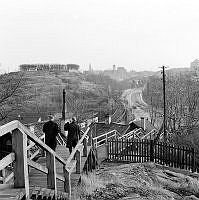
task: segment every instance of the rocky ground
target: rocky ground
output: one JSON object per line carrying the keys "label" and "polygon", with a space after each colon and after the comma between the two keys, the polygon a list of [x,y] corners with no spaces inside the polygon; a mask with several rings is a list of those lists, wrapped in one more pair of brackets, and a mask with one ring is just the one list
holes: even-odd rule
{"label": "rocky ground", "polygon": [[164,167],[157,165],[153,163],[142,163],[122,164],[104,163],[96,172],[91,174],[87,176],[82,177],[82,183],[77,189],[73,197],[74,199],[95,200],[115,200],[113,199],[122,200],[153,200],[157,199],[164,200],[170,200],[174,199],[179,200],[199,200],[199,175],[195,173],[193,174],[185,170],[177,170],[172,168]]}

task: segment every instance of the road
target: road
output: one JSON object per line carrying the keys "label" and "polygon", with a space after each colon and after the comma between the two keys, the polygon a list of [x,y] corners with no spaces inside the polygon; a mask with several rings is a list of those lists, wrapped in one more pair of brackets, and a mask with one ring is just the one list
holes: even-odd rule
{"label": "road", "polygon": [[132,89],[129,89],[124,91],[122,95],[122,98],[128,101],[128,107],[132,109],[132,113],[134,114],[135,118],[136,119],[140,119],[140,117],[144,117],[150,119],[149,113],[147,111],[148,106],[144,101],[142,97],[142,88],[136,88]]}

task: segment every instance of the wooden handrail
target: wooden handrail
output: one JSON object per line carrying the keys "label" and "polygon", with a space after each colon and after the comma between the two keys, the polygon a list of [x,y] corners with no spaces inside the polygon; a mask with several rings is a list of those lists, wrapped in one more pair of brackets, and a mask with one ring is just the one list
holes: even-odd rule
{"label": "wooden handrail", "polygon": [[93,138],[93,140],[95,140],[107,135],[113,132],[120,133],[118,131],[114,129],[115,130],[110,131],[99,136]]}
{"label": "wooden handrail", "polygon": [[141,138],[142,139],[146,138],[148,136],[154,132],[158,132],[156,131],[158,130],[154,129],[152,130]]}
{"label": "wooden handrail", "polygon": [[[105,143],[102,144],[102,141],[103,143],[105,141],[106,144],[107,142],[107,140],[112,137],[116,137],[117,136],[115,135],[120,133],[118,131],[114,129],[115,130],[113,130],[101,135],[94,138],[93,137],[93,141],[95,148],[96,148],[102,145]],[[113,133],[112,135],[108,136],[109,134]],[[101,145],[98,144],[101,143],[101,144]],[[100,139],[101,138],[103,139]]]}
{"label": "wooden handrail", "polygon": [[[30,144],[27,148],[27,150],[31,149],[34,145],[35,147],[35,143]],[[45,138],[45,134],[40,137],[38,138],[41,140]]]}
{"label": "wooden handrail", "polygon": [[135,134],[139,131],[143,129],[141,128],[137,129],[135,129],[129,132],[124,135],[123,134],[120,138],[119,136],[119,139],[126,137],[131,136],[131,134]]}
{"label": "wooden handrail", "polygon": [[0,171],[12,163],[15,159],[15,154],[13,153],[11,153],[5,157],[1,160],[0,161]]}
{"label": "wooden handrail", "polygon": [[67,169],[67,165],[70,163],[74,156],[79,147],[79,146],[83,141],[84,139],[87,135],[90,129],[90,128],[89,126],[81,138],[78,142],[76,146],[73,150],[66,162],[66,167]]}
{"label": "wooden handrail", "polygon": [[15,120],[13,121],[12,121],[4,125],[0,126],[0,137],[8,133],[13,131],[13,130],[18,128],[18,122],[19,121]]}

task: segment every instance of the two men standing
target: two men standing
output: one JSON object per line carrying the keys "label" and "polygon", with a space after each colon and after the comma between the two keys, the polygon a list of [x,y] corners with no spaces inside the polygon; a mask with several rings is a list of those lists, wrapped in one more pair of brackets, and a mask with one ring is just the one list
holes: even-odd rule
{"label": "two men standing", "polygon": [[[48,115],[49,121],[45,123],[43,127],[43,131],[45,134],[45,142],[51,149],[55,151],[57,144],[56,135],[57,137],[58,133],[61,133],[63,137],[66,137],[59,129],[58,125],[54,122],[54,119],[52,115]],[[75,118],[72,118],[72,122],[71,123],[67,122],[64,126],[64,130],[67,131],[68,131],[67,141],[67,145],[66,145],[69,149],[70,154],[72,152],[72,148],[75,148],[76,145],[81,136],[80,135],[80,130],[79,126],[76,122]]]}

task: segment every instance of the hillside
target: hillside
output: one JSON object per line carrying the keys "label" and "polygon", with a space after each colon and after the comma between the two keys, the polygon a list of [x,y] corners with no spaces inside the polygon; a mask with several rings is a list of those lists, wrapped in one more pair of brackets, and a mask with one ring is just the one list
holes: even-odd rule
{"label": "hillside", "polygon": [[189,171],[171,168],[158,165],[151,163],[142,163],[122,164],[104,163],[97,171],[89,176],[83,176],[81,184],[74,193],[74,199],[91,200],[155,200],[159,199],[164,200],[197,200],[199,196],[199,175],[191,173]]}
{"label": "hillside", "polygon": [[[39,71],[35,72],[25,72],[23,76],[23,80],[24,84],[23,86],[24,94],[27,98],[26,101],[22,102],[23,106],[15,112],[9,113],[8,118],[3,122],[7,122],[16,119],[19,114],[20,116],[20,120],[24,123],[28,123],[37,121],[41,117],[42,121],[46,119],[48,114],[54,114],[62,112],[62,94],[64,88],[66,91],[66,98],[67,112],[75,114],[79,118],[83,117],[84,113],[95,112],[101,112],[101,115],[105,115],[105,112],[109,112],[108,101],[108,86],[110,85],[114,86],[115,85],[110,78],[104,77],[102,75],[103,81],[96,81],[95,77],[88,77],[84,74],[79,73],[59,72],[46,72]],[[114,88],[109,91],[109,95],[113,95],[118,93],[118,89],[117,92]]]}

